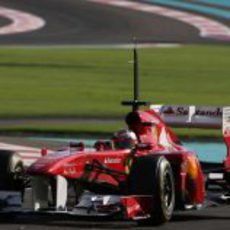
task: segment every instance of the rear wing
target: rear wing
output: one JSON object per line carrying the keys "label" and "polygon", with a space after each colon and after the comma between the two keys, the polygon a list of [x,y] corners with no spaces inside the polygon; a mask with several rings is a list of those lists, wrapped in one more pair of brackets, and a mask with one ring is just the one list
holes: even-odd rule
{"label": "rear wing", "polygon": [[223,134],[230,130],[230,107],[210,106],[206,106],[184,105],[151,105],[150,108],[159,114],[164,121],[170,126],[175,127],[188,127],[199,128],[218,129],[223,129]]}
{"label": "rear wing", "polygon": [[206,106],[184,105],[151,105],[150,108],[151,109],[158,113],[161,117],[166,123],[168,125],[172,127],[188,127],[199,128],[218,129],[222,129],[223,138],[227,146],[227,155],[224,163],[226,168],[230,169],[230,107],[210,106]]}

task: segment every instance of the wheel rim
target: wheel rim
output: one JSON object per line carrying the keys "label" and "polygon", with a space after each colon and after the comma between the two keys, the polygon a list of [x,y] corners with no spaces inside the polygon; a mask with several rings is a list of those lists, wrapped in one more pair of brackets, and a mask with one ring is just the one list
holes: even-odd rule
{"label": "wheel rim", "polygon": [[23,171],[24,173],[23,166],[21,165],[17,165],[15,168],[13,175],[14,180],[22,180],[23,178],[23,173],[24,175]]}
{"label": "wheel rim", "polygon": [[171,205],[173,200],[173,185],[171,176],[169,172],[167,171],[166,170],[164,177],[163,195],[163,198],[164,204],[167,209],[170,208]]}

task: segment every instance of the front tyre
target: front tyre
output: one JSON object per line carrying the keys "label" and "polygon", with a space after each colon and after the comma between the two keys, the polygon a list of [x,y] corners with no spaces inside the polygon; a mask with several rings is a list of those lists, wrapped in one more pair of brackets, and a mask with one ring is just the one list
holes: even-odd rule
{"label": "front tyre", "polygon": [[0,190],[11,191],[19,191],[23,192],[24,188],[24,178],[25,172],[22,160],[20,156],[16,153],[12,151],[6,150],[0,150]]}
{"label": "front tyre", "polygon": [[154,224],[162,224],[169,221],[171,219],[173,212],[175,204],[175,191],[174,180],[172,171],[170,163],[163,157],[161,159],[160,157],[158,164],[158,168],[156,176],[156,180],[155,195],[152,195],[155,197],[153,207],[153,213],[151,216],[151,218]]}
{"label": "front tyre", "polygon": [[167,222],[171,219],[174,209],[175,203],[175,190],[174,179],[172,169],[170,164],[167,159],[163,156],[159,155],[148,155],[150,156],[140,157],[136,158],[131,169],[129,177],[127,182],[129,194],[134,195],[150,195],[153,197],[153,201],[151,205],[151,211],[149,220],[139,221],[140,224],[147,224],[158,225],[163,224]]}

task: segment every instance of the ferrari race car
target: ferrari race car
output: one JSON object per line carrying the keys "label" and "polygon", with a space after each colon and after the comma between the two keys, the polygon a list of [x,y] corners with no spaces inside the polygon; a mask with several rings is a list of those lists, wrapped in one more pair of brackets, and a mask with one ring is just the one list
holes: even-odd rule
{"label": "ferrari race car", "polygon": [[[126,117],[127,129],[118,132],[108,141],[99,141],[95,143],[94,147],[89,149],[85,148],[84,143],[73,143],[67,149],[47,154],[44,150],[41,157],[26,169],[26,174],[30,179],[30,185],[32,189],[32,207],[35,212],[61,212],[73,214],[77,216],[96,216],[132,219],[142,223],[148,223],[156,225],[162,224],[170,220],[175,210],[184,210],[199,209],[203,206],[205,198],[205,184],[220,186],[224,192],[229,192],[230,179],[229,181],[230,160],[229,147],[225,162],[214,169],[209,169],[205,174],[195,153],[184,148],[177,137],[166,124],[163,118],[169,123],[179,125],[195,125],[200,127],[205,126],[219,125],[223,115],[223,123],[224,137],[228,148],[230,135],[229,108],[225,108],[217,116],[217,121],[209,120],[209,114],[199,114],[194,106],[186,107],[179,107],[153,106],[149,109],[142,111],[138,107],[147,103],[138,100],[138,71],[137,52],[134,48],[134,101],[122,103],[132,106],[132,110]],[[2,150],[0,154],[0,158],[7,160],[0,165],[12,166],[12,169],[1,168],[2,172],[0,175],[8,175],[0,181],[1,189],[7,191],[12,190],[19,191],[23,202],[24,190],[23,162],[13,152],[8,154]],[[7,195],[0,203],[1,210],[13,211],[7,207]],[[221,178],[210,176],[212,171],[222,175]],[[11,157],[2,157],[6,155]],[[183,119],[179,118],[180,114]]]}

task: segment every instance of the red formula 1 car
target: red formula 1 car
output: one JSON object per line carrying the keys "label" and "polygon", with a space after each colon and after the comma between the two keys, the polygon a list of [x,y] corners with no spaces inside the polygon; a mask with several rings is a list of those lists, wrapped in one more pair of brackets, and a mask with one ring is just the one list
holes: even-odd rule
{"label": "red formula 1 car", "polygon": [[[198,209],[202,207],[205,197],[205,184],[206,178],[202,171],[201,165],[195,153],[184,148],[176,136],[154,109],[140,110],[138,106],[146,104],[138,100],[138,71],[137,52],[134,48],[134,100],[130,102],[124,102],[125,105],[132,105],[132,110],[126,117],[127,129],[118,132],[108,141],[96,141],[94,148],[86,149],[83,143],[72,144],[69,148],[46,155],[39,159],[27,169],[27,173],[31,178],[31,184],[33,193],[33,207],[34,211],[52,210],[56,212],[67,212],[82,216],[111,216],[151,223],[155,225],[162,224],[170,220],[175,210]],[[226,187],[229,181],[228,171],[230,159],[228,154],[224,167],[220,168],[224,175],[221,182]],[[228,135],[228,128],[226,128],[226,139]]]}

